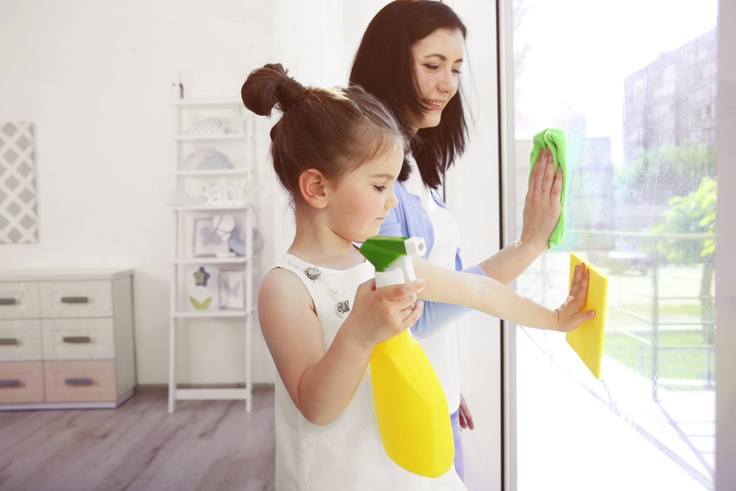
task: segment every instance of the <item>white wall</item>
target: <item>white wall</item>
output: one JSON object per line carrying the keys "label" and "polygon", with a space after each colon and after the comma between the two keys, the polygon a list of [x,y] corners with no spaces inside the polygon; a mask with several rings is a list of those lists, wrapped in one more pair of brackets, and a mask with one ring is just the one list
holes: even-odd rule
{"label": "white wall", "polygon": [[736,271],[736,225],[733,218],[736,207],[736,193],[732,192],[736,180],[736,170],[734,166],[736,123],[736,53],[733,49],[736,44],[736,35],[732,27],[736,22],[736,0],[720,0],[719,10],[718,97],[716,119],[718,194],[717,223],[718,244],[716,270],[717,341],[716,350],[717,398],[716,433],[716,491],[728,491],[733,489],[736,481],[736,384],[733,379],[736,371]]}
{"label": "white wall", "polygon": [[[61,3],[41,0],[4,0],[0,5],[0,119],[7,121],[29,121],[35,124],[37,144],[39,243],[31,245],[0,245],[0,269],[70,267],[119,266],[135,269],[134,293],[138,383],[159,385],[167,381],[169,275],[172,256],[172,215],[164,204],[172,186],[173,136],[172,83],[180,73],[189,97],[239,97],[239,90],[247,72],[271,59],[272,9],[270,1],[213,0],[208,2],[163,0],[152,2],[141,0],[68,0]],[[256,355],[255,380],[263,377],[270,362],[260,346]]]}

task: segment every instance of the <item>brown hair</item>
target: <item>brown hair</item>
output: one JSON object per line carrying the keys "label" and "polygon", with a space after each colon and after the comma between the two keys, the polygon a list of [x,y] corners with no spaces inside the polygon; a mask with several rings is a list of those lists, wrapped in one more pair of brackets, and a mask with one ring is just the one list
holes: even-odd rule
{"label": "brown hair", "polygon": [[281,183],[297,204],[300,196],[299,179],[302,172],[311,168],[319,170],[329,179],[338,181],[344,175],[374,157],[388,145],[398,142],[406,148],[407,142],[391,113],[379,100],[359,87],[339,88],[306,87],[291,77],[281,64],[268,64],[250,73],[241,89],[241,97],[246,108],[259,115],[270,116],[274,107],[284,114],[271,130],[271,153],[274,169]]}
{"label": "brown hair", "polygon": [[[432,0],[418,1],[394,1],[389,3],[378,12],[367,27],[355,56],[349,79],[351,84],[359,85],[385,103],[402,124],[406,132],[411,135],[407,117],[410,113],[421,118],[425,111],[417,90],[412,51],[412,46],[439,29],[457,30],[466,38],[466,27],[454,11],[448,5]],[[462,87],[458,85],[458,93],[451,99],[443,110],[440,123],[437,127],[420,129],[411,141],[411,149],[424,183],[431,188],[438,188],[441,184],[444,173],[464,151],[467,129],[462,101]],[[405,164],[399,180],[404,181],[409,177],[409,167]]]}

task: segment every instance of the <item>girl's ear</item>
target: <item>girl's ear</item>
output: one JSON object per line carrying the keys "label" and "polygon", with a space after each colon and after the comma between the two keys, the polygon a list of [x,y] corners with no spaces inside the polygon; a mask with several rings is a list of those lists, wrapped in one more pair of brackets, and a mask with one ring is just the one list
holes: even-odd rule
{"label": "girl's ear", "polygon": [[304,200],[312,207],[321,209],[327,206],[327,194],[326,190],[327,184],[327,180],[323,173],[315,169],[307,169],[300,174],[299,181],[299,188]]}

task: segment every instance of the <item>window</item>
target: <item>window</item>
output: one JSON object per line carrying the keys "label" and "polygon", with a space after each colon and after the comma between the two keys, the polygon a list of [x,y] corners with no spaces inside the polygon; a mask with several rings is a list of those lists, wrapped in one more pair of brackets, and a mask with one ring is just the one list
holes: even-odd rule
{"label": "window", "polygon": [[514,446],[517,490],[550,489],[550,481],[559,480],[566,490],[713,490],[715,459],[715,228],[716,180],[714,108],[716,82],[717,0],[652,1],[507,0],[505,22],[511,27],[505,46],[508,72],[504,117],[508,138],[505,165],[512,185],[507,200],[515,218],[510,236],[519,236],[532,136],[551,125],[564,129],[567,139],[568,184],[565,241],[544,254],[516,283],[517,290],[547,306],[560,305],[567,291],[569,251],[576,252],[608,277],[609,287],[601,380],[595,379],[566,344],[564,335],[525,328],[516,331],[512,351],[515,374]]}

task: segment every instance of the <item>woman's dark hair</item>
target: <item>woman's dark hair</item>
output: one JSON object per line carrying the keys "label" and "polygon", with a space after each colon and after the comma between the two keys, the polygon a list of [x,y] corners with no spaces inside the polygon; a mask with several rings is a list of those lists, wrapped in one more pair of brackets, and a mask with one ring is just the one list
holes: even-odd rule
{"label": "woman's dark hair", "polygon": [[375,97],[367,93],[362,87],[334,88],[306,87],[288,75],[281,64],[268,64],[251,72],[242,87],[241,96],[245,107],[258,115],[269,116],[275,107],[284,114],[271,130],[271,154],[273,166],[282,185],[292,195],[295,205],[300,202],[299,177],[306,169],[317,169],[328,178],[337,182],[349,171],[355,169],[392,145],[399,144],[404,150],[407,146],[406,138],[389,110]]}
{"label": "woman's dark hair", "polygon": [[[425,111],[418,93],[413,58],[411,49],[414,44],[441,28],[459,30],[465,39],[467,29],[458,16],[449,6],[434,0],[395,1],[388,4],[376,14],[367,28],[354,59],[349,79],[351,84],[362,86],[365,90],[381,99],[392,111],[406,133],[411,139],[411,150],[425,184],[432,188],[439,188],[444,173],[464,151],[467,130],[460,89],[443,110],[440,124],[432,128],[421,128],[414,137],[409,126],[405,111],[409,111],[421,119]],[[404,180],[408,179],[409,169],[405,163],[399,179]]]}

